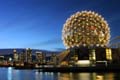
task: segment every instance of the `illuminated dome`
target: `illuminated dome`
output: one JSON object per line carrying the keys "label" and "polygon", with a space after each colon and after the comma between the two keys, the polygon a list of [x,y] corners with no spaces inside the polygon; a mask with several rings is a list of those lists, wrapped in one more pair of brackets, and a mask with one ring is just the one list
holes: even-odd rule
{"label": "illuminated dome", "polygon": [[82,46],[99,46],[103,47],[108,45],[110,37],[110,30],[107,23],[102,16],[94,12],[90,11],[81,11],[83,12],[78,12],[74,14],[69,18],[66,21],[66,22],[63,27],[62,34],[62,38],[63,42],[67,49],[68,48],[69,48],[77,46],[77,47]]}

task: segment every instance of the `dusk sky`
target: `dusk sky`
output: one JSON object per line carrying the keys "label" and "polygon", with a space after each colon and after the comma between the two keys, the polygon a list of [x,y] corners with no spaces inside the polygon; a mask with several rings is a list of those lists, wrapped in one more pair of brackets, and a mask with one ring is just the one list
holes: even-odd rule
{"label": "dusk sky", "polygon": [[0,48],[26,48],[41,49],[54,51],[58,50],[65,49],[65,48],[61,39],[63,24],[65,23],[66,19],[70,17],[70,16],[78,11],[89,10],[94,11],[98,13],[103,16],[108,23],[110,27],[111,33],[111,38],[115,37],[116,36],[120,36],[120,1],[118,0],[0,0]]}

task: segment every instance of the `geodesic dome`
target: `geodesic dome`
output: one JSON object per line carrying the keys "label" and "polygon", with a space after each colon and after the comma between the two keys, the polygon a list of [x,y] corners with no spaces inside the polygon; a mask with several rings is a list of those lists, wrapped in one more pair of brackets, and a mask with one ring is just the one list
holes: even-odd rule
{"label": "geodesic dome", "polygon": [[97,13],[90,11],[81,11],[83,12],[78,12],[74,14],[67,19],[63,27],[62,34],[62,38],[63,42],[67,49],[68,48],[69,48],[77,46],[77,47],[82,46],[107,46],[108,42],[109,44],[110,34],[110,29],[107,23],[102,16]]}

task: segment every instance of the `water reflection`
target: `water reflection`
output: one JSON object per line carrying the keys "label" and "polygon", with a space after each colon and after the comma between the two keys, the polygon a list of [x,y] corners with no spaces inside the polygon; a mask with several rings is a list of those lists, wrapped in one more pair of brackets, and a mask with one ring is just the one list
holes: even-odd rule
{"label": "water reflection", "polygon": [[8,69],[8,78],[7,76],[8,80],[12,80],[12,68],[10,66]]}
{"label": "water reflection", "polygon": [[42,75],[42,72],[40,72],[36,71],[35,74],[35,80],[42,80],[42,76],[39,75]]}
{"label": "water reflection", "polygon": [[58,74],[57,76],[58,73],[48,72],[37,72],[36,70],[35,75],[35,80],[57,80],[58,78],[57,79]]}
{"label": "water reflection", "polygon": [[95,73],[97,72],[91,73],[87,72],[73,73],[69,72],[71,73],[61,73],[57,72],[59,73],[47,72],[39,72],[35,70],[17,70],[10,67],[8,68],[0,68],[0,80],[120,80],[120,73]]}
{"label": "water reflection", "polygon": [[114,75],[114,73],[97,73],[96,78],[96,80],[115,80]]}
{"label": "water reflection", "polygon": [[92,79],[91,78],[91,73],[60,73],[59,77],[58,75],[58,80],[94,80]]}
{"label": "water reflection", "polygon": [[60,75],[58,75],[58,80],[116,80],[114,78],[114,74],[112,73],[60,73]]}
{"label": "water reflection", "polygon": [[13,72],[12,75],[14,76],[11,76],[15,79],[13,80],[20,80],[20,70],[14,70],[13,68]]}

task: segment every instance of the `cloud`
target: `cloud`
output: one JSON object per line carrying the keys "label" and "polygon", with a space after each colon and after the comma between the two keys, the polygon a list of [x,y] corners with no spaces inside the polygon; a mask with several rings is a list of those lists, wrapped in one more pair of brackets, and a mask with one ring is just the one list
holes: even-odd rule
{"label": "cloud", "polygon": [[64,48],[53,48],[57,51],[63,51],[67,49]]}
{"label": "cloud", "polygon": [[38,42],[28,45],[31,46],[37,47],[40,46],[45,46],[57,44],[61,44],[62,42],[63,41],[59,38],[53,38],[55,39],[50,39],[42,42]]}

